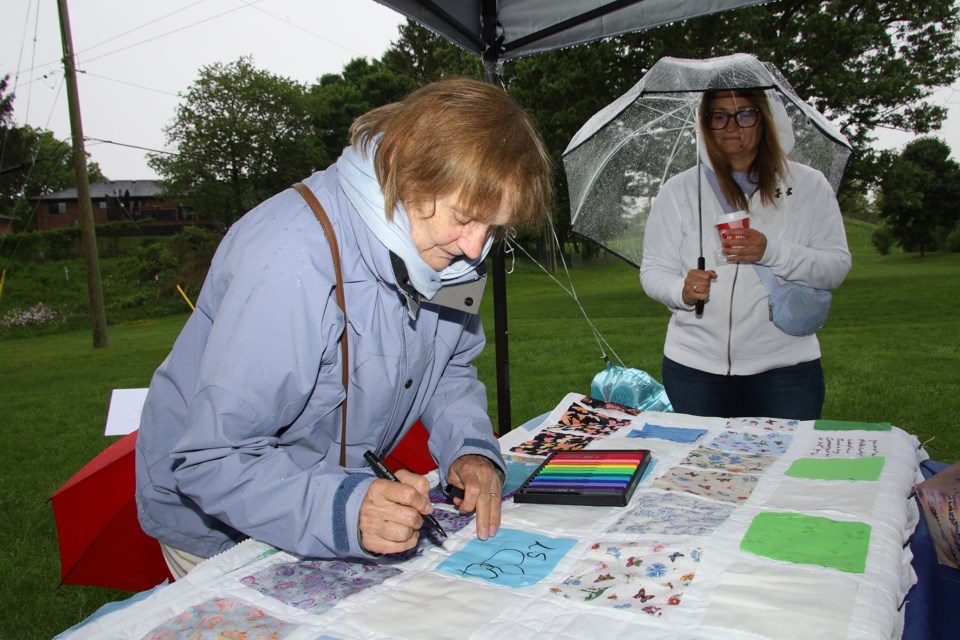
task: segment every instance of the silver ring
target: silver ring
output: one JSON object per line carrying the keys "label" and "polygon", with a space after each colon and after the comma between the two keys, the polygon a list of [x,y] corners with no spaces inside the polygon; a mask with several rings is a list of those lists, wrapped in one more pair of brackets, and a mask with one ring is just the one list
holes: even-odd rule
{"label": "silver ring", "polygon": [[699,284],[695,284],[693,287],[694,292],[700,293],[700,286]]}
{"label": "silver ring", "polygon": [[496,497],[498,497],[499,499],[500,495],[499,493],[494,493],[492,492],[488,495]]}

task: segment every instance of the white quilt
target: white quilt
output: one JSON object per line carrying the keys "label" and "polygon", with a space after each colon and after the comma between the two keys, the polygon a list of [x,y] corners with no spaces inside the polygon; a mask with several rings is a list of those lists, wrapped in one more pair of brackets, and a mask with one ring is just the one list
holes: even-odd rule
{"label": "white quilt", "polygon": [[915,581],[908,542],[920,515],[910,497],[924,454],[916,438],[895,427],[849,423],[821,423],[774,420],[705,418],[669,413],[632,413],[590,405],[582,394],[569,393],[543,421],[500,438],[510,471],[507,489],[514,489],[552,448],[649,449],[654,460],[626,508],[503,503],[503,535],[480,545],[470,516],[460,516],[450,504],[437,504],[435,514],[451,537],[440,546],[424,533],[419,548],[399,559],[370,563],[300,559],[251,539],[200,565],[182,581],[157,589],[60,636],[64,638],[326,638],[369,640],[385,638],[562,639],[663,639],[900,638],[906,593]]}

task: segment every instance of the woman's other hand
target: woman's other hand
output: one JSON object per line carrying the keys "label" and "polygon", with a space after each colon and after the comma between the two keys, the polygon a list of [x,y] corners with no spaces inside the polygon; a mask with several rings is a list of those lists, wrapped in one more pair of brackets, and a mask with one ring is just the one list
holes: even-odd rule
{"label": "woman's other hand", "polygon": [[449,482],[464,489],[463,499],[455,498],[454,502],[462,513],[476,512],[477,538],[486,539],[496,535],[501,523],[501,507],[502,485],[500,474],[492,462],[484,456],[471,454],[460,457],[452,464],[448,473]]}
{"label": "woman's other hand", "polygon": [[694,305],[699,301],[705,301],[709,299],[710,288],[712,280],[717,278],[717,273],[711,270],[707,271],[694,269],[687,272],[685,279],[682,294],[683,301],[688,305]]}
{"label": "woman's other hand", "polygon": [[759,262],[763,257],[767,244],[767,240],[764,234],[752,228],[730,229],[726,234],[726,239],[723,243],[723,250],[729,262]]}

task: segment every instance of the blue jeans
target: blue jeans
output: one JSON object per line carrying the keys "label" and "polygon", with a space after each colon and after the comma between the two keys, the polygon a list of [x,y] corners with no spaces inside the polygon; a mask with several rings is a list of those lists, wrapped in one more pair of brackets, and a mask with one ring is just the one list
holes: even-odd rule
{"label": "blue jeans", "polygon": [[745,376],[715,375],[684,366],[664,357],[662,369],[663,384],[674,410],[681,413],[712,417],[761,417],[811,420],[820,418],[825,395],[825,382],[820,359]]}

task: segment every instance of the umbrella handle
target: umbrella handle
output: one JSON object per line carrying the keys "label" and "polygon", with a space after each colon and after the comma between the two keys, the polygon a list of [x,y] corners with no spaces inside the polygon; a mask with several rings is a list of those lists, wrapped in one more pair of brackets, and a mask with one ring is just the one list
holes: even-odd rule
{"label": "umbrella handle", "polygon": [[[698,318],[702,317],[704,309],[704,300],[698,300],[695,305],[695,309],[696,317]],[[697,266],[699,270],[705,270],[705,258],[701,255],[698,259]]]}

